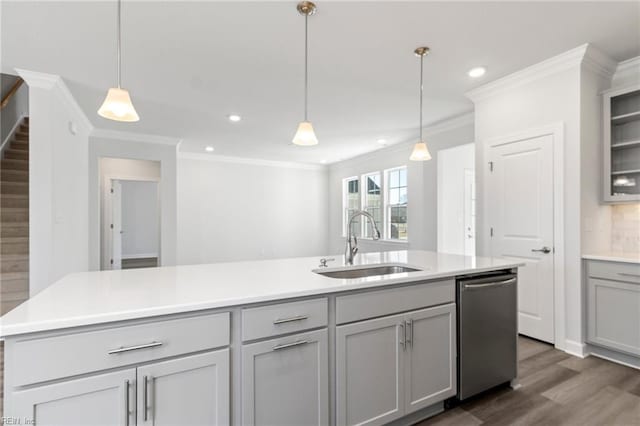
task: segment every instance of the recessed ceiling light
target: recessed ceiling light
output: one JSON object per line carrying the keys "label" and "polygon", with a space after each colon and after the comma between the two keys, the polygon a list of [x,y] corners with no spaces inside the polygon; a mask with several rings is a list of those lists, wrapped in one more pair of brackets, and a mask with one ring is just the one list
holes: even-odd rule
{"label": "recessed ceiling light", "polygon": [[208,147],[205,147],[205,151],[208,152],[214,152],[215,148],[214,150],[214,147],[210,146],[206,146]]}
{"label": "recessed ceiling light", "polygon": [[324,159],[319,162],[323,164],[327,163],[327,160]]}
{"label": "recessed ceiling light", "polygon": [[486,68],[484,67],[475,67],[468,71],[468,75],[473,78],[477,78],[483,76],[486,72]]}
{"label": "recessed ceiling light", "polygon": [[228,116],[228,119],[233,122],[237,122],[241,121],[241,116],[234,114],[232,114]]}
{"label": "recessed ceiling light", "polygon": [[381,145],[386,145],[387,142],[386,139],[379,139],[378,138],[377,143]]}

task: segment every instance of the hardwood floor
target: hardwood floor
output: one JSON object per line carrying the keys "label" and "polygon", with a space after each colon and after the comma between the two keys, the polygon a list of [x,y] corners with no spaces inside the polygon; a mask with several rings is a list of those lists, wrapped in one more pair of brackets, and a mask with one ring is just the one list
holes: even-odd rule
{"label": "hardwood floor", "polygon": [[555,349],[550,345],[529,338],[519,337],[519,379],[521,387],[515,391],[508,387],[495,390],[466,401],[457,407],[420,423],[416,426],[466,426],[489,425],[555,425],[580,426],[584,425],[603,426],[607,425],[640,426],[640,371],[591,356],[584,359],[576,358]]}

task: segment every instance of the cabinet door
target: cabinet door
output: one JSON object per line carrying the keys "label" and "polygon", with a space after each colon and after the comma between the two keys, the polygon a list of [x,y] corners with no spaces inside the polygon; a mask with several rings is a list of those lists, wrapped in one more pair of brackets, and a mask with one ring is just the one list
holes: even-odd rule
{"label": "cabinet door", "polygon": [[50,385],[39,386],[26,390],[13,392],[12,399],[12,410],[7,415],[21,420],[23,424],[32,421],[39,426],[64,426],[77,425],[88,426],[103,425],[107,426],[120,425],[128,426],[135,423],[135,369],[97,375]]}
{"label": "cabinet door", "polygon": [[357,424],[381,425],[404,415],[403,395],[404,383],[404,315],[394,315],[337,327],[336,332],[336,372],[337,424],[341,426]]}
{"label": "cabinet door", "polygon": [[406,331],[407,343],[405,373],[405,408],[407,414],[431,405],[456,394],[456,338],[455,305],[451,304],[417,311],[406,314]]}
{"label": "cabinet door", "polygon": [[622,282],[592,278],[588,278],[588,320],[587,332],[589,342],[635,355],[640,355],[640,284]]}
{"label": "cabinet door", "polygon": [[302,333],[282,338],[244,345],[242,349],[242,425],[286,425],[299,426],[328,424],[328,362],[327,329],[306,333]]}
{"label": "cabinet door", "polygon": [[147,365],[137,369],[137,396],[138,406],[137,425],[227,425],[229,421],[229,395],[230,391],[229,362],[229,349],[195,355]]}

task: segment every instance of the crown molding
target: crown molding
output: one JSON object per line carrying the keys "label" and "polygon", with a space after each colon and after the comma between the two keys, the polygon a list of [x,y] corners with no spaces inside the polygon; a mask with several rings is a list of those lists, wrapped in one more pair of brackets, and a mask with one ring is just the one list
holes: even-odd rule
{"label": "crown molding", "polygon": [[613,77],[612,85],[613,87],[618,86],[622,84],[626,81],[640,81],[640,56],[638,56],[618,63],[616,70]]}
{"label": "crown molding", "polygon": [[228,163],[251,165],[284,168],[310,170],[326,170],[328,166],[314,164],[291,162],[259,159],[211,154],[191,152],[178,152],[178,159]]}
{"label": "crown molding", "polygon": [[594,46],[590,44],[588,44],[582,63],[585,68],[609,80],[614,76],[618,63],[615,61],[605,53]]}
{"label": "crown molding", "polygon": [[94,128],[89,137],[96,138],[111,139],[115,140],[157,144],[172,146],[177,147],[182,141],[182,139],[178,138],[156,135],[132,132],[98,128]]}
{"label": "crown molding", "polygon": [[475,103],[480,102],[495,95],[572,68],[580,66],[583,62],[591,69],[604,75],[613,75],[613,61],[604,54],[587,43],[563,53],[491,82],[465,93],[465,95]]}
{"label": "crown molding", "polygon": [[94,128],[93,124],[80,106],[64,81],[59,75],[50,74],[20,69],[15,69],[19,76],[24,79],[29,88],[38,88],[46,90],[55,91],[59,94],[63,101],[73,114],[79,121],[79,123],[87,133],[91,132]]}

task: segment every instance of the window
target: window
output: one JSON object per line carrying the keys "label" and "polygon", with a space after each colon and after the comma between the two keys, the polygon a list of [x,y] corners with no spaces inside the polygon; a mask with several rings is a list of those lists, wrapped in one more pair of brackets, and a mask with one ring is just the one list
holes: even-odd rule
{"label": "window", "polygon": [[[343,180],[343,236],[346,236],[348,220],[357,210],[365,210],[373,216],[383,239],[404,241],[408,241],[407,206],[407,170],[404,166],[387,170],[383,173],[378,171],[365,174],[360,177],[351,177]],[[372,238],[373,236],[371,228],[367,221],[363,221],[360,216],[353,221],[352,228],[353,232],[357,237]]]}
{"label": "window", "polygon": [[400,168],[392,169],[386,171],[387,193],[387,211],[385,224],[386,238],[390,239],[407,240],[408,236],[407,229],[407,171],[405,166]]}
{"label": "window", "polygon": [[[381,174],[377,172],[363,176],[363,209],[373,216],[377,226],[380,228],[382,224],[382,195]],[[366,238],[373,238],[372,228],[368,222],[364,220],[362,235]]]}
{"label": "window", "polygon": [[[352,177],[350,178],[344,179],[343,184],[343,236],[347,236],[347,225],[350,217],[357,211],[361,209],[361,205],[359,189],[359,177]],[[353,221],[352,229],[356,237],[361,237],[361,232],[360,216]]]}

